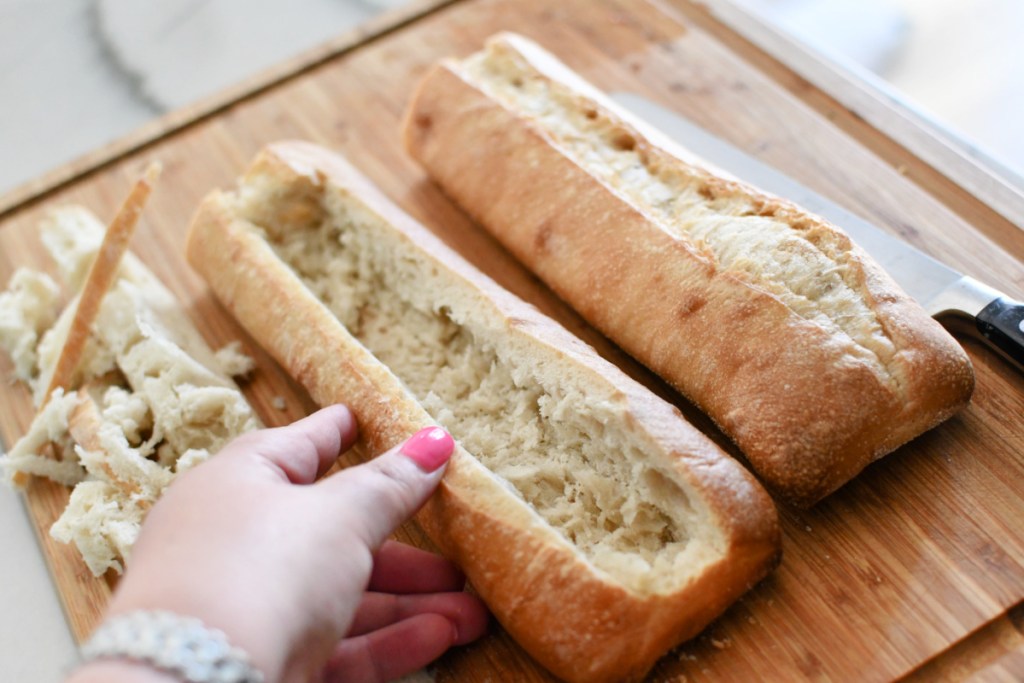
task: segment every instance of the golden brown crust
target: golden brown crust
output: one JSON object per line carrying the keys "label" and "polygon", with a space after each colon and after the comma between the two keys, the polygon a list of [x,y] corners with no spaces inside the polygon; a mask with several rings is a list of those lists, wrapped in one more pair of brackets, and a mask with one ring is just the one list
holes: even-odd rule
{"label": "golden brown crust", "polygon": [[[723,539],[719,553],[684,587],[672,593],[643,596],[626,589],[593,565],[460,447],[439,489],[416,518],[436,544],[465,570],[470,581],[508,631],[539,662],[566,680],[593,681],[634,680],[642,677],[664,651],[681,640],[693,636],[774,566],[779,554],[779,529],[774,505],[752,477],[682,419],[677,410],[646,391],[538,311],[498,287],[389,202],[343,161],[318,148],[300,143],[282,143],[264,150],[248,174],[274,178],[274,190],[291,198],[281,202],[280,229],[314,211],[320,185],[346,187],[360,203],[395,226],[388,238],[416,249],[476,301],[480,316],[501,316],[510,339],[532,349],[567,375],[612,386],[633,428],[642,432],[652,448],[664,451],[678,477],[699,493]],[[216,192],[206,199],[193,219],[188,240],[188,257],[228,309],[322,405],[344,400],[356,413],[362,437],[374,453],[392,445],[433,420],[387,369],[363,348],[308,290],[249,223],[235,215],[228,197]]]}
{"label": "golden brown crust", "polygon": [[98,314],[104,297],[117,278],[121,261],[128,251],[128,245],[160,171],[160,166],[154,164],[137,180],[105,234],[82,289],[65,343],[58,358],[42,400],[44,404],[57,387],[70,389],[93,324]]}
{"label": "golden brown crust", "polygon": [[881,372],[850,354],[850,341],[798,315],[755,279],[719,266],[713,257],[671,231],[651,213],[574,161],[537,118],[524,116],[482,90],[457,63],[443,62],[427,74],[412,100],[405,123],[406,145],[439,185],[581,315],[689,397],[733,438],[769,487],[789,501],[807,507],[841,486],[868,464],[952,415],[967,403],[973,389],[973,370],[961,347],[840,230],[794,205],[739,182],[693,167],[691,156],[634,120],[548,55],[520,37],[497,38],[551,83],[574,89],[577,105],[620,133],[650,165],[667,174],[685,173],[703,180],[699,193],[709,202],[738,198],[757,214],[781,220],[842,256],[852,288],[870,308],[895,351]]}

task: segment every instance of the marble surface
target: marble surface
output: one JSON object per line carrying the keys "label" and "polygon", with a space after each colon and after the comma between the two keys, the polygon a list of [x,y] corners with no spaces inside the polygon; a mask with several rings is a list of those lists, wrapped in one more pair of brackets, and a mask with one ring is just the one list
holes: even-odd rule
{"label": "marble surface", "polygon": [[158,115],[192,102],[355,26],[402,0],[303,0],[288,3],[265,0],[0,0],[0,193],[121,136]]}
{"label": "marble surface", "polygon": [[[401,0],[147,0],[0,0],[0,193],[125,134],[154,117],[191,102],[344,31]],[[1024,61],[1017,57],[1020,27],[1024,26],[1024,4],[1018,0],[741,0],[811,45],[878,73],[923,109],[1012,168],[1024,169]],[[56,681],[74,659],[73,644],[20,498],[4,487],[0,491],[0,681]]]}

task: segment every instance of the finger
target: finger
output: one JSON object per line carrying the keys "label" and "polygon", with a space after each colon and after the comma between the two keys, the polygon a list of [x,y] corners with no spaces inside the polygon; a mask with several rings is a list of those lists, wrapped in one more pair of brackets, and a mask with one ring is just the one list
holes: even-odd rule
{"label": "finger", "polygon": [[393,449],[364,464],[344,470],[322,481],[319,488],[331,501],[331,505],[340,506],[352,523],[352,530],[371,550],[376,551],[387,537],[401,524],[413,515],[432,493],[443,475],[445,465],[454,449],[454,441],[441,427],[429,427],[419,431],[399,447]]}
{"label": "finger", "polygon": [[445,617],[454,629],[453,644],[464,644],[479,638],[487,630],[488,612],[477,596],[462,592],[415,595],[398,595],[368,592],[364,596],[349,630],[348,637],[360,636],[406,620],[422,614],[435,614]]}
{"label": "finger", "polygon": [[324,681],[331,683],[382,683],[421,669],[442,655],[454,643],[454,632],[451,624],[444,617],[434,614],[422,614],[365,635],[343,640],[336,648],[325,670]]}
{"label": "finger", "polygon": [[435,593],[459,591],[463,588],[465,581],[464,575],[454,564],[437,554],[394,541],[384,541],[384,543],[374,557],[374,568],[370,579],[369,590],[373,591],[404,594],[411,593]]}
{"label": "finger", "polygon": [[341,453],[349,449],[355,441],[357,430],[355,418],[346,406],[339,404],[324,408],[287,426],[253,432],[236,440],[227,448],[261,458],[273,466],[282,478],[294,484],[310,484],[331,467]]}

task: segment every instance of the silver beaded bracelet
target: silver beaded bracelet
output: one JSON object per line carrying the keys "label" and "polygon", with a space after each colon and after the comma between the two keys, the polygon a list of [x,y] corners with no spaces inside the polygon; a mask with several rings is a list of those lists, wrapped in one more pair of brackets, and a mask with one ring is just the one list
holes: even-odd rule
{"label": "silver beaded bracelet", "polygon": [[180,616],[167,611],[136,611],[113,617],[103,623],[81,649],[83,663],[100,659],[125,659],[146,664],[178,676],[190,683],[264,683],[264,675],[252,665],[246,652],[230,645],[224,632],[206,627],[199,619]]}

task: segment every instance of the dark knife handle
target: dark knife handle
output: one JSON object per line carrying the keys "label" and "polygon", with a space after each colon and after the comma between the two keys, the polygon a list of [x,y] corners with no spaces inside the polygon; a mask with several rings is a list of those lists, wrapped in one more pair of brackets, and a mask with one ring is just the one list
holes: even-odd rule
{"label": "dark knife handle", "polygon": [[1005,297],[997,297],[975,316],[978,331],[997,350],[1020,369],[1024,370],[1024,304]]}

